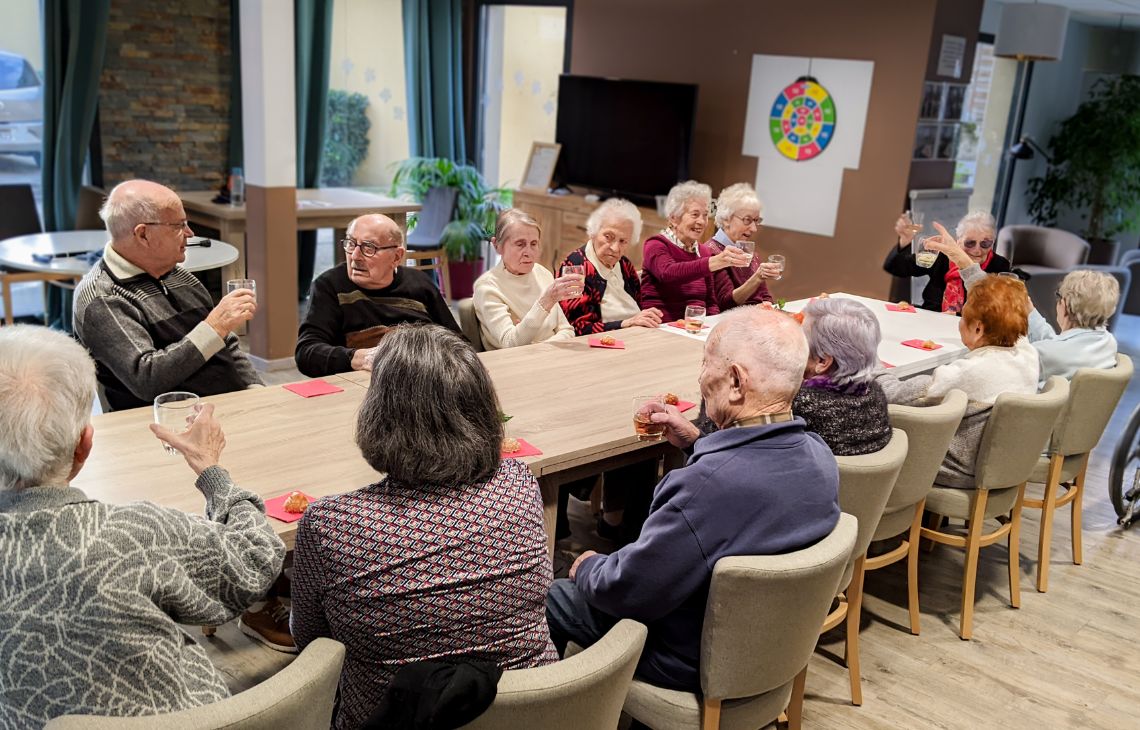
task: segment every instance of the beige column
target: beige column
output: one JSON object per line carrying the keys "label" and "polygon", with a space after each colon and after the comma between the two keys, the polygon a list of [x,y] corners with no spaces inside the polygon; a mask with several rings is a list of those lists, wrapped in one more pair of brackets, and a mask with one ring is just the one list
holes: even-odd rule
{"label": "beige column", "polygon": [[298,327],[296,177],[296,157],[293,0],[242,0],[240,6],[244,165],[246,184],[246,264],[248,276],[257,281],[258,313],[249,326],[250,353],[255,364],[265,369],[291,365]]}

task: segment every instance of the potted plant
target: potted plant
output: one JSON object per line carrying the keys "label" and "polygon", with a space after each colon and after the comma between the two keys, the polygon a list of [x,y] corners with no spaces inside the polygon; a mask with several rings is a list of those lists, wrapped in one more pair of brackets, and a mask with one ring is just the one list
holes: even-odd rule
{"label": "potted plant", "polygon": [[[411,197],[418,202],[422,202],[428,191],[436,187],[452,187],[458,191],[455,216],[445,229],[441,241],[447,252],[452,296],[457,299],[472,296],[473,282],[483,271],[483,243],[493,235],[497,215],[505,206],[503,200],[506,190],[489,187],[478,170],[473,166],[456,163],[448,158],[413,157],[399,163],[392,184],[392,194]],[[414,217],[409,218],[409,228],[414,228]]]}
{"label": "potted plant", "polygon": [[1049,143],[1052,155],[1045,176],[1030,179],[1029,190],[1032,197],[1028,211],[1040,225],[1054,226],[1061,211],[1077,211],[1085,223],[1082,234],[1093,247],[1089,263],[1115,263],[1113,255],[1118,244],[1112,239],[1119,233],[1136,230],[1140,225],[1140,75],[1124,75],[1099,80],[1092,87],[1089,99],[1080,105],[1073,116],[1061,123],[1060,129]]}

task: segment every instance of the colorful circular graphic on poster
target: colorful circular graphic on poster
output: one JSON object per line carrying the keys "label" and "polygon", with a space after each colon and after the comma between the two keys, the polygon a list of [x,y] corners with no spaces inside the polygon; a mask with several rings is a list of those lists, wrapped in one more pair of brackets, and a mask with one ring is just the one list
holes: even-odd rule
{"label": "colorful circular graphic on poster", "polygon": [[827,90],[811,77],[802,77],[782,90],[772,106],[770,117],[770,132],[773,143],[782,155],[794,161],[805,161],[817,157],[828,145],[833,137],[836,120],[835,104]]}

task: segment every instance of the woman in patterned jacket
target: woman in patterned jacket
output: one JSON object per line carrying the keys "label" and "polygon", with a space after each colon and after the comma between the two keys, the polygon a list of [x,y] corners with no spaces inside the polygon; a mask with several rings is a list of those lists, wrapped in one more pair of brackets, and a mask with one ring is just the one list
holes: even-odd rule
{"label": "woman in patterned jacket", "polygon": [[592,334],[635,326],[658,327],[663,315],[657,308],[641,309],[641,284],[634,266],[625,254],[631,243],[639,240],[642,224],[640,211],[627,200],[611,198],[596,208],[586,221],[587,244],[571,252],[561,264],[583,266],[585,271],[585,282],[581,296],[561,301],[561,306],[576,335]]}
{"label": "woman in patterned jacket", "polygon": [[392,676],[402,665],[421,660],[455,658],[492,662],[504,669],[526,668],[558,661],[545,620],[544,600],[552,580],[539,486],[527,466],[514,459],[500,459],[502,426],[491,378],[471,347],[457,334],[436,325],[404,325],[388,333],[378,347],[369,389],[358,415],[355,439],[365,460],[385,478],[360,490],[312,502],[299,523],[294,552],[291,628],[298,650],[319,636],[333,637],[347,647],[333,727],[359,728],[379,702]]}

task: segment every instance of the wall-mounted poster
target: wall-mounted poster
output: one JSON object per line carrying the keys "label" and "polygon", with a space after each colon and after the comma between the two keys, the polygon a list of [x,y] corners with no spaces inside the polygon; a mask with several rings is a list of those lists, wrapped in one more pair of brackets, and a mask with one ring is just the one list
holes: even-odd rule
{"label": "wall-mounted poster", "polygon": [[924,85],[922,101],[919,117],[922,119],[937,119],[941,118],[941,113],[943,93],[943,84],[936,82],[926,82]]}
{"label": "wall-mounted poster", "polygon": [[938,124],[919,124],[916,130],[916,136],[914,148],[913,159],[918,160],[930,160],[936,158],[938,137]]}
{"label": "wall-mounted poster", "polygon": [[939,126],[936,153],[936,158],[944,160],[953,160],[957,155],[959,125],[955,124],[944,124]]}
{"label": "wall-mounted poster", "polygon": [[844,170],[859,168],[874,62],[756,54],[753,58],[742,153],[758,158],[756,189],[765,206],[765,225],[825,236],[834,236]]}
{"label": "wall-mounted poster", "polygon": [[949,121],[959,121],[962,119],[966,96],[968,86],[957,84],[946,84],[946,91],[945,102],[942,109],[942,114],[940,118]]}

